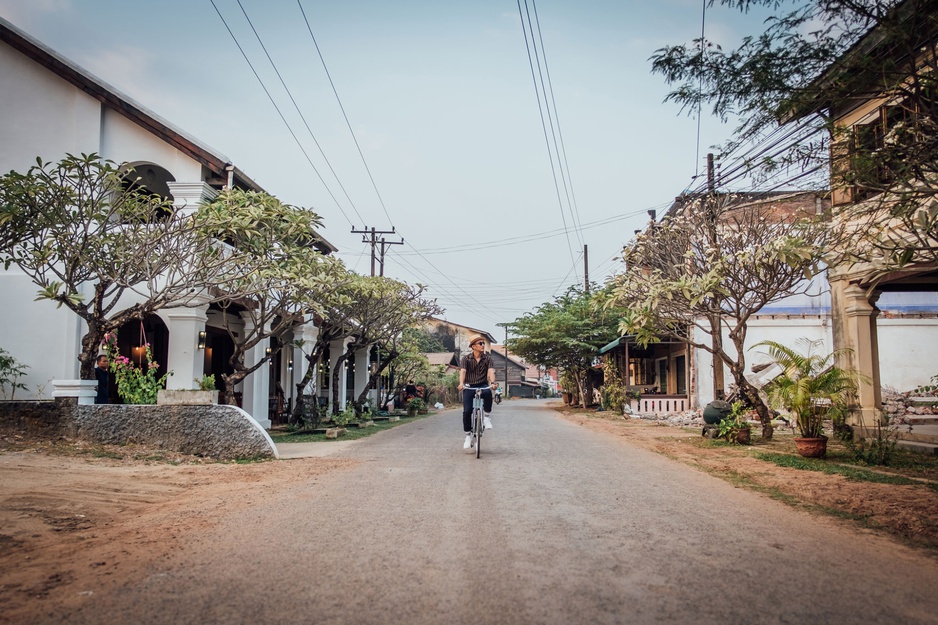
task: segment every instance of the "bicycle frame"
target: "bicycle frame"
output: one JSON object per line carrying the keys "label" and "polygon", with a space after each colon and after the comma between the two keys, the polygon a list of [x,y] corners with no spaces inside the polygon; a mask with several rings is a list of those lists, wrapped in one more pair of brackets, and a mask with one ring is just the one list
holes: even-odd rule
{"label": "bicycle frame", "polygon": [[481,437],[484,432],[483,405],[482,391],[489,387],[464,387],[465,390],[474,390],[475,394],[473,398],[472,425],[472,435],[474,440],[476,451],[476,457],[480,459],[481,449]]}

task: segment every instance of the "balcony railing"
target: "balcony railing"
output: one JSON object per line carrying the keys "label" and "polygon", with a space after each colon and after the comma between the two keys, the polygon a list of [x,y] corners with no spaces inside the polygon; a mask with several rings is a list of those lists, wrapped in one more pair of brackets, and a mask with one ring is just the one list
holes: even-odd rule
{"label": "balcony railing", "polygon": [[661,414],[661,415],[685,412],[690,409],[690,403],[687,395],[646,395],[637,400],[630,400],[629,405],[633,412],[641,414]]}

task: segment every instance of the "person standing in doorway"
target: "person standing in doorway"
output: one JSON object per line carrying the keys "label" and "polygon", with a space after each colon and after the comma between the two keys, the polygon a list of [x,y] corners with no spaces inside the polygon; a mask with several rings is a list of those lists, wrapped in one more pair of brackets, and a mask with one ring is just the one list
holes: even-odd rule
{"label": "person standing in doorway", "polygon": [[460,365],[458,390],[463,393],[463,427],[465,435],[464,450],[472,447],[472,404],[475,393],[473,389],[485,385],[489,386],[482,392],[483,404],[483,424],[486,429],[492,429],[491,416],[493,400],[492,390],[495,386],[495,370],[490,356],[485,351],[485,339],[480,335],[474,335],[470,340],[471,353],[467,354],[461,358]]}
{"label": "person standing in doorway", "polygon": [[95,372],[97,383],[97,392],[95,400],[95,404],[109,404],[109,382],[108,361],[107,356],[102,354],[98,356],[96,363]]}

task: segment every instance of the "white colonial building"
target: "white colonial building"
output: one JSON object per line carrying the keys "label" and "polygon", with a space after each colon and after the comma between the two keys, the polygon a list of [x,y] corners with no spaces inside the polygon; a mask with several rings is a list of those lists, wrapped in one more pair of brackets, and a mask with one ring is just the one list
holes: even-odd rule
{"label": "white colonial building", "polygon": [[[132,166],[148,191],[172,199],[176,206],[193,208],[225,187],[262,191],[261,187],[223,155],[179,129],[0,18],[0,171],[27,171],[39,158],[56,163],[68,154],[96,153],[107,160]],[[52,380],[78,379],[80,344],[85,325],[75,314],[48,301],[34,301],[39,288],[15,268],[0,272],[0,288],[5,304],[0,311],[0,346],[29,368],[21,381],[30,389],[16,397],[48,398],[52,393]],[[154,357],[162,369],[173,371],[168,388],[192,388],[194,379],[210,373],[225,373],[232,343],[221,322],[222,310],[207,305],[164,310],[119,332],[122,353],[133,359],[143,341],[153,344]],[[238,401],[261,425],[268,427],[294,402],[295,384],[306,369],[302,350],[284,350],[267,365],[248,377],[237,390]],[[340,405],[367,382],[371,350],[364,349],[357,357],[340,384]],[[307,351],[319,332],[311,321],[295,329],[296,338],[305,338]],[[259,345],[247,357],[248,365],[266,357],[268,345]],[[333,359],[344,351],[347,338],[329,346]],[[331,400],[331,394],[318,371],[315,382]],[[336,249],[323,239],[319,247],[324,254]]]}

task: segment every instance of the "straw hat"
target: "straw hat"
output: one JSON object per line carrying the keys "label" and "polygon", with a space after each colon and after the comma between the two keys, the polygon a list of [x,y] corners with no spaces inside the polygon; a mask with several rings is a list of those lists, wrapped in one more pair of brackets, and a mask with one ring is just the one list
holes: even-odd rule
{"label": "straw hat", "polygon": [[481,340],[485,345],[485,340],[483,336],[478,334],[477,334],[470,336],[469,344],[470,346],[476,342]]}

